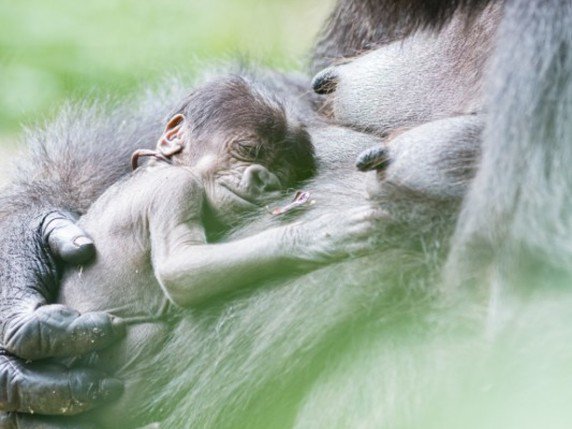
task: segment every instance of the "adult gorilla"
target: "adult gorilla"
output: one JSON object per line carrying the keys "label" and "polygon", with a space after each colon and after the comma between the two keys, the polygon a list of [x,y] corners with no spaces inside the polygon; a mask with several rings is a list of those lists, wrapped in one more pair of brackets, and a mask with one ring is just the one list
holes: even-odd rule
{"label": "adult gorilla", "polygon": [[[457,202],[426,197],[388,184],[377,197],[392,219],[384,230],[378,254],[330,266],[300,278],[291,278],[200,309],[174,332],[173,344],[150,367],[163,367],[170,380],[143,411],[147,419],[165,419],[165,427],[496,427],[539,427],[568,427],[571,417],[569,404],[570,312],[571,299],[567,290],[531,288],[515,291],[494,280],[494,298],[487,305],[488,290],[478,289],[445,292],[432,288],[443,255]],[[52,307],[37,307],[53,297],[58,271],[58,256],[67,261],[90,256],[90,243],[69,223],[58,220],[62,209],[81,212],[108,186],[125,173],[124,161],[134,147],[153,144],[165,104],[155,99],[138,112],[117,109],[111,117],[88,109],[38,135],[46,148],[30,160],[36,174],[15,184],[2,201],[2,342],[9,352],[40,363],[29,364],[10,355],[3,356],[3,404],[12,411],[41,410],[53,413],[71,405],[79,412],[116,389],[113,380],[100,383],[101,375],[90,371],[67,372],[62,368],[42,364],[40,358],[56,355],[63,345],[70,355],[105,345],[121,332],[121,325],[103,315],[80,316]],[[475,273],[491,274],[489,256],[474,251],[500,244],[508,250],[554,249],[541,255],[558,256],[553,262],[566,273],[566,225],[569,175],[570,152],[565,142],[572,134],[566,122],[571,105],[570,54],[571,6],[557,1],[537,5],[511,0],[506,3],[502,46],[497,73],[501,76],[499,94],[514,108],[493,115],[501,135],[495,150],[489,128],[478,184],[495,192],[486,196],[487,204],[467,205],[457,242],[461,251],[478,256]],[[360,177],[343,167],[363,140],[340,156],[335,152],[349,144],[344,130],[321,137],[335,143],[336,151],[319,152],[327,169],[317,179],[332,197],[306,215],[357,202]],[[361,29],[349,24],[362,9],[376,11],[382,2],[341,2],[331,27],[358,43],[372,42],[366,29],[379,29],[383,15],[371,13]],[[479,7],[486,2],[443,2],[425,9],[422,2],[413,2],[414,19],[405,21],[399,32],[430,21],[439,24],[459,5]],[[520,92],[509,85],[507,57],[529,61],[517,74]],[[337,54],[327,46],[339,47],[331,33],[317,49],[323,59]],[[537,212],[540,206],[560,222],[548,225]],[[558,236],[559,240],[546,246],[538,237]],[[535,101],[524,121],[521,109],[531,105],[519,99]],[[20,415],[21,427],[32,427],[33,419]],[[530,239],[524,232],[525,219],[530,220]],[[491,226],[497,232],[483,238],[482,232]],[[544,72],[533,83],[529,77],[539,70]],[[552,144],[541,148],[535,137]],[[528,154],[526,168],[517,167]],[[514,132],[522,137],[515,145]],[[504,281],[508,271],[499,271]]]}

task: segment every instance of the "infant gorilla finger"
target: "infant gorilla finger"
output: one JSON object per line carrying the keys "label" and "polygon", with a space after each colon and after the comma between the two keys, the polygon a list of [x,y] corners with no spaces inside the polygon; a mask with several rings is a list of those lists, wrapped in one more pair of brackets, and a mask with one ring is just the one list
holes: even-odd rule
{"label": "infant gorilla finger", "polygon": [[378,207],[367,206],[354,209],[349,214],[349,219],[348,232],[352,231],[354,233],[360,231],[368,233],[374,232],[381,222],[388,220],[390,216],[388,212]]}
{"label": "infant gorilla finger", "polygon": [[106,378],[104,374],[98,371],[87,369],[68,369],[64,366],[59,364],[28,363],[12,356],[0,355],[0,410],[8,412],[21,412],[44,415],[72,415],[86,411],[101,402],[115,398],[123,392],[123,386],[120,381],[112,378]]}
{"label": "infant gorilla finger", "polygon": [[370,207],[356,209],[356,213],[351,216],[351,221],[350,225],[346,227],[345,233],[347,236],[348,249],[352,249],[349,253],[361,253],[369,251],[375,248],[376,239],[383,231],[384,226],[391,218],[388,212],[380,208]]}
{"label": "infant gorilla finger", "polygon": [[102,312],[97,312],[81,314],[75,310],[62,305],[55,304],[38,307],[35,311],[19,313],[5,325],[2,334],[2,345],[5,350],[21,358],[32,361],[49,357],[60,357],[81,355],[94,350],[104,348],[125,335],[125,325],[123,320]]}
{"label": "infant gorilla finger", "polygon": [[332,215],[323,216],[306,225],[312,232],[303,237],[311,237],[305,243],[302,254],[309,260],[319,264],[328,263],[332,261],[366,254],[376,250],[374,237],[379,236],[379,230],[382,224],[382,220],[388,217],[387,213],[381,209],[369,205],[355,208]]}
{"label": "infant gorilla finger", "polygon": [[40,416],[12,413],[0,413],[0,429],[99,429],[96,424],[83,421],[75,422],[61,419],[56,417]]}
{"label": "infant gorilla finger", "polygon": [[93,242],[82,229],[75,225],[77,219],[72,213],[61,211],[55,211],[46,215],[42,223],[41,233],[44,240],[48,244],[53,255],[57,256],[63,261],[72,264],[82,264],[87,262],[94,258],[95,254],[95,247]]}

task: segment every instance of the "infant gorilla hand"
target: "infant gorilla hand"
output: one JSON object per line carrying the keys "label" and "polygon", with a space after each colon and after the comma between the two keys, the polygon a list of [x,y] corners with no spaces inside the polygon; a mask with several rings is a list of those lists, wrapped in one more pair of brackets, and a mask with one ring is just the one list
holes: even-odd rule
{"label": "infant gorilla hand", "polygon": [[381,230],[383,220],[389,219],[387,213],[380,209],[367,205],[332,214],[324,215],[310,222],[292,225],[296,238],[294,242],[299,244],[298,255],[302,260],[312,263],[324,264],[350,257],[358,257],[375,250]]}

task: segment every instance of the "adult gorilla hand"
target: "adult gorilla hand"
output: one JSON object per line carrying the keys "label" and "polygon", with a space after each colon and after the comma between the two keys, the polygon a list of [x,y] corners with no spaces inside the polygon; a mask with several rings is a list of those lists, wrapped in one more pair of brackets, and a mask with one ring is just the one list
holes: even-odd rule
{"label": "adult gorilla hand", "polygon": [[122,392],[123,387],[121,382],[95,370],[83,369],[69,369],[60,364],[44,361],[49,358],[81,355],[107,346],[124,335],[125,327],[121,320],[102,312],[82,314],[62,305],[46,305],[56,298],[62,262],[75,264],[89,261],[95,254],[94,244],[74,223],[75,217],[66,211],[43,211],[40,216],[21,213],[0,220],[0,410],[11,413],[0,415],[0,428],[34,427],[34,418],[40,424],[45,420],[41,417],[26,416],[15,413],[55,415],[68,415],[80,413],[93,407],[102,401],[113,398]]}

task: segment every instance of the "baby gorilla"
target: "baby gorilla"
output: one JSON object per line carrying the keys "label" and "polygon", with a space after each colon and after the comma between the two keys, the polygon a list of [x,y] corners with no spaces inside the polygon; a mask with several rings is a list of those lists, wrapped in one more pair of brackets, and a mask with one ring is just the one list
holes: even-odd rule
{"label": "baby gorilla", "polygon": [[[126,381],[126,391],[120,400],[90,416],[106,427],[113,427],[119,421],[128,428],[125,411],[134,416],[145,414],[136,407],[145,402],[166,380],[144,375],[153,364],[152,360],[170,339],[170,334],[181,318],[188,314],[180,309],[187,307],[199,308],[210,299],[274,276],[310,270],[334,259],[366,251],[372,244],[366,239],[373,234],[375,212],[369,208],[352,209],[342,215],[336,213],[336,221],[319,218],[309,222],[277,226],[239,240],[208,244],[212,230],[224,232],[299,182],[313,175],[316,165],[313,146],[298,109],[283,101],[284,96],[274,88],[238,75],[217,77],[195,89],[168,122],[155,151],[139,150],[133,156],[134,173],[105,192],[79,221],[79,225],[92,236],[97,246],[97,256],[94,264],[66,272],[59,301],[82,312],[102,310],[125,319],[129,325],[126,340],[92,358],[91,364],[118,375]],[[137,168],[141,156],[152,157],[147,165]]]}
{"label": "baby gorilla", "polygon": [[74,275],[69,274],[61,296],[67,299],[67,292],[88,283],[92,285],[113,284],[139,284],[149,277],[146,268],[150,264],[157,282],[171,303],[183,308],[198,303],[219,293],[251,282],[267,274],[264,263],[272,263],[272,271],[276,269],[274,262],[281,250],[279,237],[275,237],[276,253],[260,259],[260,248],[237,245],[234,250],[207,243],[205,222],[225,228],[234,226],[249,212],[282,195],[283,191],[312,175],[315,170],[314,149],[308,134],[296,118],[290,117],[286,108],[267,94],[260,92],[241,76],[229,76],[211,81],[192,92],[168,123],[154,151],[141,150],[134,153],[132,163],[135,170],[140,158],[146,155],[153,158],[149,164],[135,171],[133,175],[104,194],[79,222],[92,235],[98,247],[97,262]]}

